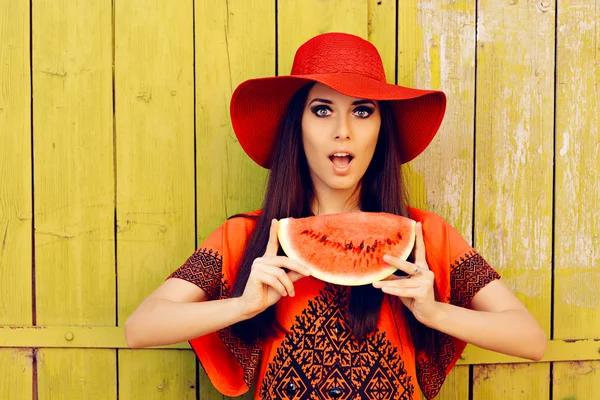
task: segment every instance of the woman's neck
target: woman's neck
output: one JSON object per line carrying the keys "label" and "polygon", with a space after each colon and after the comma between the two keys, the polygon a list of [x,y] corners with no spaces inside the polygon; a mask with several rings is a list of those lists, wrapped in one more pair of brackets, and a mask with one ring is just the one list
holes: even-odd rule
{"label": "woman's neck", "polygon": [[360,190],[358,187],[351,189],[343,190],[339,190],[328,188],[319,188],[315,187],[315,196],[312,203],[312,210],[315,215],[320,215],[336,213],[360,211]]}

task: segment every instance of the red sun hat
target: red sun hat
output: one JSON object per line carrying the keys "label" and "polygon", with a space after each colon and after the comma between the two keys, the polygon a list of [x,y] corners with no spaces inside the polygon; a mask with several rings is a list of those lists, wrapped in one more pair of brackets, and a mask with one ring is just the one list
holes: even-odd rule
{"label": "red sun hat", "polygon": [[446,105],[446,95],[440,91],[409,88],[387,83],[382,61],[377,49],[369,42],[357,36],[343,33],[325,33],[308,40],[297,50],[290,75],[251,79],[240,84],[233,93],[230,105],[230,112],[233,128],[241,146],[251,159],[264,168],[270,168],[273,150],[281,121],[294,94],[302,87],[312,82],[319,82],[343,94],[351,97],[374,100],[390,100],[398,133],[400,137],[401,161],[405,163],[413,159],[427,147],[437,133],[444,116]]}

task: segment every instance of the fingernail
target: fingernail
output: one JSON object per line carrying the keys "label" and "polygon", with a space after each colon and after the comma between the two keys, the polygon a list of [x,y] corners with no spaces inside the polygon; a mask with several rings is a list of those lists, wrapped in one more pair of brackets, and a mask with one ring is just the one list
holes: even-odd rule
{"label": "fingernail", "polygon": [[383,260],[385,261],[389,261],[391,257],[389,256],[391,255],[385,254],[384,253]]}

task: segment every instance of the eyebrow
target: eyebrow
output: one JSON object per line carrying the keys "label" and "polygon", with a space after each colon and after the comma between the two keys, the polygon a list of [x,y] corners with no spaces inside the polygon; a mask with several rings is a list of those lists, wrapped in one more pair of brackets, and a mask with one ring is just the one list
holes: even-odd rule
{"label": "eyebrow", "polygon": [[[372,104],[374,106],[376,106],[374,102],[371,100],[358,100],[352,103],[352,105]],[[314,98],[309,104],[309,105],[313,103],[314,102],[319,102],[327,104],[332,104],[334,103],[330,100],[325,99],[321,98]]]}

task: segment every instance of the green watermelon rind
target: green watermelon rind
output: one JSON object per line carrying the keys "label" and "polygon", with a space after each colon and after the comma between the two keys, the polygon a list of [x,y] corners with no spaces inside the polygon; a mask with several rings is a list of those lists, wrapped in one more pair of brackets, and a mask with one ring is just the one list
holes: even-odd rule
{"label": "green watermelon rind", "polygon": [[[374,282],[382,280],[393,274],[398,269],[390,265],[389,267],[383,267],[371,274],[358,277],[355,275],[351,275],[339,273],[330,273],[305,260],[295,251],[290,239],[290,236],[286,234],[291,218],[278,220],[278,239],[281,246],[288,257],[300,263],[311,271],[311,276],[323,281],[338,285],[347,286],[358,286],[371,284]],[[402,254],[396,255],[398,259],[406,260],[412,251],[416,240],[416,222],[407,218],[411,225],[410,230],[411,234],[405,250]],[[385,262],[381,259],[382,266]]]}

